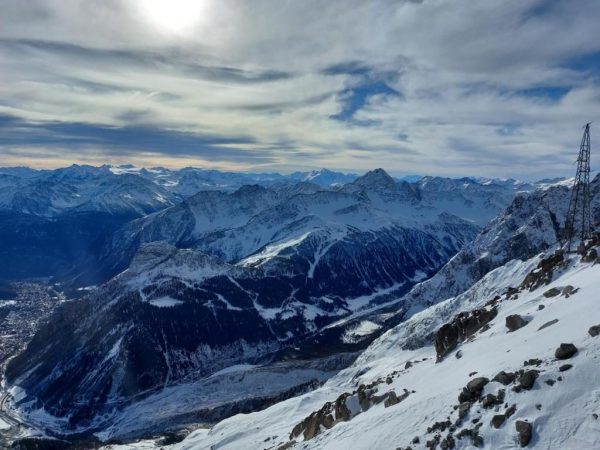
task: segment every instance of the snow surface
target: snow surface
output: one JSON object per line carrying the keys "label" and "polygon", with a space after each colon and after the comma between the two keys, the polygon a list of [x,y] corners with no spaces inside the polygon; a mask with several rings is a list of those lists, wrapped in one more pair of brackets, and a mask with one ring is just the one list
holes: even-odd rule
{"label": "snow surface", "polygon": [[0,418],[0,430],[10,429],[11,428],[9,424],[4,421]]}
{"label": "snow surface", "polygon": [[171,297],[166,296],[158,298],[150,300],[149,299],[149,303],[154,306],[162,308],[165,307],[173,307],[184,303],[183,301],[171,298]]}
{"label": "snow surface", "polygon": [[[434,437],[426,431],[435,422],[458,417],[453,407],[461,390],[473,376],[484,376],[491,379],[500,371],[515,371],[524,367],[523,362],[533,358],[541,358],[540,375],[532,390],[517,393],[506,387],[506,404],[517,404],[516,413],[498,430],[490,425],[491,417],[504,411],[503,405],[489,411],[473,405],[461,427],[471,427],[471,419],[479,419],[483,425],[480,431],[486,449],[510,449],[518,447],[515,426],[515,420],[526,420],[533,424],[533,438],[529,448],[579,450],[600,448],[600,422],[592,416],[600,411],[600,378],[597,371],[600,358],[600,337],[590,337],[587,332],[589,326],[600,324],[597,293],[600,289],[600,266],[576,262],[557,276],[552,283],[532,291],[522,291],[516,299],[507,299],[498,304],[498,314],[487,330],[478,332],[473,340],[459,345],[462,357],[451,354],[437,364],[434,348],[430,344],[411,350],[402,350],[414,341],[414,336],[428,336],[457,312],[481,307],[496,295],[503,294],[508,286],[519,286],[524,276],[540,261],[537,257],[525,262],[513,261],[491,272],[463,294],[449,299],[419,313],[381,336],[351,366],[329,380],[319,389],[277,404],[263,411],[231,417],[208,429],[200,429],[192,433],[182,442],[168,448],[172,450],[210,449],[250,449],[275,448],[288,442],[292,428],[327,402],[334,401],[342,392],[353,392],[359,385],[392,376],[391,384],[378,384],[380,394],[392,389],[399,395],[405,388],[413,392],[401,403],[386,408],[381,403],[364,412],[358,412],[349,422],[341,422],[304,443],[299,439],[290,449],[356,450],[404,447],[423,448],[426,440]],[[554,350],[563,342],[574,343],[580,352],[568,361],[555,361]],[[512,333],[507,332],[504,319],[513,313],[532,319],[526,326]],[[550,298],[543,295],[549,288],[571,285],[580,290],[568,298],[562,295]],[[504,386],[492,381],[485,389],[484,393],[495,393]],[[455,441],[458,449],[473,448],[468,438]],[[569,371],[559,372],[558,367],[566,362],[574,365]],[[544,382],[559,376],[563,379],[550,386]],[[539,331],[540,326],[556,319],[556,323]],[[414,436],[421,436],[419,445],[410,444]],[[412,367],[404,368],[407,361],[413,361]]]}

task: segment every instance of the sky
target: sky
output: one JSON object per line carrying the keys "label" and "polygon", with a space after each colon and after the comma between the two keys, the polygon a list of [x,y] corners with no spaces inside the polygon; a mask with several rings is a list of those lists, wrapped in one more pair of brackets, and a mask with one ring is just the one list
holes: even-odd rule
{"label": "sky", "polygon": [[[381,166],[395,175],[416,174],[532,178],[572,175],[584,123],[596,121],[600,128],[600,0],[587,0],[151,0],[0,0],[0,165],[55,167],[74,163],[180,167],[193,166],[232,170],[289,172],[323,167],[358,173]],[[592,126],[592,167],[594,163],[594,122]]]}

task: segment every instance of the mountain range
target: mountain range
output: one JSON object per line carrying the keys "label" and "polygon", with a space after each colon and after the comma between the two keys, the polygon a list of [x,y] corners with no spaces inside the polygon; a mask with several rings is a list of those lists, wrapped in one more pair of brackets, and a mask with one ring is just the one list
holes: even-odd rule
{"label": "mountain range", "polygon": [[[387,330],[411,320],[412,316],[445,299],[461,294],[489,273],[515,259],[527,260],[554,246],[560,235],[570,189],[561,181],[536,186],[501,180],[445,179],[426,176],[415,183],[393,179],[380,168],[343,185],[324,188],[302,181],[290,187],[250,185],[227,191],[201,191],[176,204],[124,224],[103,243],[97,260],[107,281],[80,300],[65,303],[6,370],[7,379],[13,386],[14,409],[31,423],[59,433],[95,432],[105,438],[140,436],[160,422],[165,428],[203,421],[214,422],[240,411],[251,411],[304,390],[351,364],[360,352]],[[410,348],[422,346],[427,338],[416,334],[405,341]],[[255,394],[247,388],[248,379],[263,387]],[[593,196],[597,215],[599,197]]]}

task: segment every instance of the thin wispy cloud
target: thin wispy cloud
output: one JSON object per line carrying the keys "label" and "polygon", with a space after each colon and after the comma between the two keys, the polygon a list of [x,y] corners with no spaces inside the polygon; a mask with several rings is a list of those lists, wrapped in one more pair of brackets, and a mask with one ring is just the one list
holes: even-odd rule
{"label": "thin wispy cloud", "polygon": [[171,166],[192,164],[228,168],[289,170],[324,166],[357,171],[383,166],[395,173],[537,177],[570,173],[582,123],[600,118],[600,42],[596,37],[600,3],[593,0],[491,0],[484,2],[436,0],[321,1],[159,0],[64,0],[4,0],[0,5],[0,164],[31,164],[35,166],[106,159],[138,163],[169,162]]}

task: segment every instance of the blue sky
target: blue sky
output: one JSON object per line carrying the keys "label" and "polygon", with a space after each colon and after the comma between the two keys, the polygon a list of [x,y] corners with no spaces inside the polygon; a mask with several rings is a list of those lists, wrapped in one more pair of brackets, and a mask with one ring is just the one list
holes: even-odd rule
{"label": "blue sky", "polygon": [[60,0],[1,0],[0,5],[0,165],[59,166],[74,163],[128,163],[177,167],[191,165],[232,170],[289,171],[322,167],[357,172],[383,166],[393,174],[435,174],[536,178],[571,174],[583,123],[600,120],[600,42],[597,29],[600,17],[600,2],[593,0],[485,0],[372,0],[301,0]]}

